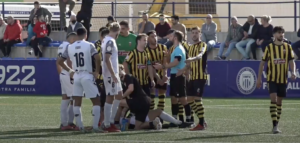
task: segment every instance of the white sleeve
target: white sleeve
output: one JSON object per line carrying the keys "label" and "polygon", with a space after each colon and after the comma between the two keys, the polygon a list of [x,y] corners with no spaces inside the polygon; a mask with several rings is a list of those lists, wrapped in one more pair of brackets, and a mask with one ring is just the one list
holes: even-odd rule
{"label": "white sleeve", "polygon": [[68,52],[68,48],[69,46],[68,44],[64,52],[61,57],[65,59],[69,58]]}

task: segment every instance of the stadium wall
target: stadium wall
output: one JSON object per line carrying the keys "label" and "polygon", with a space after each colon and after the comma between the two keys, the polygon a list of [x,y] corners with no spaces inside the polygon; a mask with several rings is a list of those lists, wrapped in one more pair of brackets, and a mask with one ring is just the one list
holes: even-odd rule
{"label": "stadium wall", "polygon": [[[0,94],[29,95],[60,95],[61,93],[59,78],[56,68],[56,61],[54,60],[4,60],[0,61]],[[256,83],[259,61],[208,61],[208,66],[209,78],[204,93],[204,97],[225,98],[268,98],[267,84],[266,79],[266,72],[263,73],[263,83],[261,89],[256,89]],[[288,92],[288,97],[293,98],[300,98],[300,77],[299,72],[300,62],[296,61],[298,79],[295,81],[289,81],[287,88]]]}

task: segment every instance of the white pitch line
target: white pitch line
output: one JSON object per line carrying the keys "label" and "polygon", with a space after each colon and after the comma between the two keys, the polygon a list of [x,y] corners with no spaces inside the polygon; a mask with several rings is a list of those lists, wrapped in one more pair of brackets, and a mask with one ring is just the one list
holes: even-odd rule
{"label": "white pitch line", "polygon": [[[241,106],[251,106],[260,105],[264,105],[269,106],[269,104],[265,103],[267,104],[239,104],[227,105],[229,104],[225,105],[206,105],[209,106],[217,107],[222,106],[220,107],[226,106],[230,107]],[[299,105],[300,103],[285,103],[284,101],[283,105]]]}

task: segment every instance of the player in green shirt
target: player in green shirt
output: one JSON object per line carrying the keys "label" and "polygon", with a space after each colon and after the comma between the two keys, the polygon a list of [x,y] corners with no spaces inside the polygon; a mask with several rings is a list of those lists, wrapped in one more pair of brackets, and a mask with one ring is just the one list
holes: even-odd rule
{"label": "player in green shirt", "polygon": [[121,31],[119,36],[118,37],[116,41],[118,49],[119,59],[119,64],[122,64],[124,61],[127,55],[130,51],[135,49],[136,47],[136,35],[130,33],[129,30],[129,26],[127,21],[122,21],[119,23],[121,27]]}

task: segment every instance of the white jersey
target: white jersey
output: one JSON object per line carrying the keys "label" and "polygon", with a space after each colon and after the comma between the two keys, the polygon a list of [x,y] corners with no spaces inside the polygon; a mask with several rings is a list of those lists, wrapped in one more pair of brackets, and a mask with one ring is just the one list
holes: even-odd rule
{"label": "white jersey", "polygon": [[[58,57],[62,57],[62,53],[63,54],[67,47],[70,43],[65,41],[58,47]],[[61,73],[68,74],[70,73],[68,72],[62,68],[60,69],[62,69]],[[64,64],[67,65],[67,63],[65,60]]]}
{"label": "white jersey", "polygon": [[97,50],[95,48],[94,44],[91,43],[84,40],[79,40],[68,46],[62,56],[64,58],[70,58],[70,59],[72,62],[72,67],[75,72],[80,72],[84,71],[92,73],[93,71],[92,61],[92,57],[96,54],[98,54]]}
{"label": "white jersey", "polygon": [[116,76],[119,72],[118,65],[118,50],[117,45],[115,39],[109,36],[106,36],[103,40],[101,48],[102,50],[102,55],[103,59],[102,64],[102,73],[104,77],[111,77],[111,74],[107,67],[107,65],[105,61],[106,55],[107,54],[111,54],[111,62],[113,70]]}

